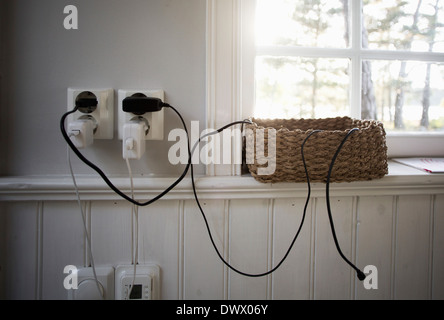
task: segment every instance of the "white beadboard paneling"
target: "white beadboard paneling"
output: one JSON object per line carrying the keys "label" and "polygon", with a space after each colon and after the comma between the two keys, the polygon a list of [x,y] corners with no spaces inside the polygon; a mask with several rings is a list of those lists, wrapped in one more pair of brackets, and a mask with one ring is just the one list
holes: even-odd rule
{"label": "white beadboard paneling", "polygon": [[391,293],[392,256],[394,252],[394,244],[392,240],[393,222],[393,202],[394,198],[390,196],[384,197],[360,197],[358,203],[358,237],[357,250],[358,254],[357,258],[358,266],[363,271],[366,266],[371,265],[375,266],[378,271],[378,290],[366,290],[363,283],[357,280],[356,287],[356,299],[391,299]]}
{"label": "white beadboard paneling", "polygon": [[430,288],[431,238],[430,230],[431,216],[431,196],[400,196],[398,200],[396,242],[396,253],[394,281],[395,285],[395,299],[430,299]]}
{"label": "white beadboard paneling", "polygon": [[149,206],[139,209],[139,264],[155,264],[159,266],[161,270],[161,278],[160,284],[161,288],[160,299],[165,300],[173,300],[180,299],[180,291],[183,263],[179,260],[182,256],[183,245],[181,215],[183,215],[183,206],[181,201],[159,201]]}
{"label": "white beadboard paneling", "polygon": [[67,299],[68,293],[63,285],[63,281],[66,276],[63,272],[66,265],[73,265],[79,267],[85,266],[85,247],[86,243],[82,217],[77,202],[46,202],[44,205],[42,229],[42,253],[41,269],[42,295],[40,298],[44,300],[63,300]]}
{"label": "white beadboard paneling", "polygon": [[[219,258],[212,244],[203,218],[199,209],[194,201],[185,201],[184,220],[184,292],[183,297],[187,300],[198,300],[202,299],[219,300],[225,299],[226,281],[226,269],[224,264]],[[227,211],[228,201],[220,200],[201,200],[200,202],[208,221],[214,241],[221,255],[224,256],[226,239],[226,225],[228,218]]]}
{"label": "white beadboard paneling", "polygon": [[[394,299],[444,299],[444,198],[440,175],[421,175],[419,181],[411,174],[390,176],[380,181],[333,185],[331,203],[337,234],[345,255],[361,269],[368,265],[375,265],[378,269],[378,290],[367,291],[357,279],[354,271],[339,256],[333,242],[325,204],[325,185],[319,184],[313,185],[313,195],[302,232],[287,260],[275,274],[261,278],[246,278],[228,269],[218,258],[211,244],[202,218],[193,200],[188,181],[184,181],[162,200],[148,207],[140,208],[139,263],[155,263],[161,267],[161,299]],[[0,271],[1,299],[67,299],[67,293],[63,286],[63,269],[68,263],[81,267],[89,264],[83,224],[71,184],[70,179],[13,179],[0,180]],[[197,184],[217,245],[229,262],[239,270],[250,273],[262,273],[274,267],[284,255],[299,225],[307,191],[305,185],[294,184],[261,185],[248,178],[211,177],[198,179]],[[97,265],[114,266],[131,261],[131,205],[114,195],[96,179],[79,178]],[[141,179],[136,182],[138,198],[150,198],[172,181]],[[123,190],[128,187],[128,179],[114,179]]]}
{"label": "white beadboard paneling", "polygon": [[[277,271],[272,275],[273,283],[273,299],[281,300],[304,299],[310,299],[310,294],[312,265],[310,241],[311,237],[312,223],[311,215],[312,211],[311,201],[307,209],[307,211],[303,227],[287,259]],[[273,258],[273,267],[277,265],[285,255],[299,228],[302,220],[306,199],[277,199],[274,204]]]}
{"label": "white beadboard paneling", "polygon": [[4,204],[4,212],[2,215],[2,225],[1,230],[6,241],[3,244],[5,258],[0,260],[2,263],[2,269],[1,273],[4,278],[4,286],[2,286],[6,299],[14,300],[18,299],[33,300],[37,298],[39,291],[38,275],[39,271],[37,263],[38,259],[38,238],[39,234],[38,227],[38,218],[40,214],[41,203],[31,202],[25,203],[8,203]]}
{"label": "white beadboard paneling", "polygon": [[434,213],[433,244],[433,263],[432,286],[432,298],[438,300],[444,300],[444,272],[443,274],[444,266],[444,195],[440,195],[435,197],[434,206]]}
{"label": "white beadboard paneling", "polygon": [[[318,198],[316,201],[316,222],[315,253],[315,272],[314,295],[314,299],[350,299],[352,294],[351,289],[351,274],[355,275],[355,271],[342,259],[337,251],[333,238],[328,217],[327,208],[325,202],[325,198]],[[331,197],[331,207],[337,238],[343,254],[353,263],[352,248],[353,197]]]}
{"label": "white beadboard paneling", "polygon": [[131,224],[132,220],[131,213],[131,204],[127,202],[108,202],[98,201],[91,204],[91,239],[94,258],[96,266],[106,266],[124,264],[128,265],[132,263],[132,243]]}
{"label": "white beadboard paneling", "polygon": [[[230,202],[230,222],[229,263],[239,271],[251,274],[261,274],[272,268],[269,262],[269,238],[269,228],[270,200],[264,199],[259,200],[234,200]],[[263,300],[267,298],[268,287],[268,281],[266,277],[256,278],[248,278],[230,270],[229,279],[229,299],[236,300]]]}

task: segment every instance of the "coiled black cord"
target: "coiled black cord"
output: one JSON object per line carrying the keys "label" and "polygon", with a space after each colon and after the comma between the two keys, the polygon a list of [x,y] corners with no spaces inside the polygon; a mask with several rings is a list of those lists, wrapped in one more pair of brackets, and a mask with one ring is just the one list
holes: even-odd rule
{"label": "coiled black cord", "polygon": [[[196,202],[204,220],[211,242],[220,260],[229,268],[235,272],[246,277],[257,278],[266,276],[273,273],[281,267],[288,257],[301,231],[305,221],[308,206],[311,196],[311,183],[305,158],[304,149],[307,142],[312,136],[323,131],[321,130],[313,130],[306,138],[302,144],[301,149],[301,154],[307,181],[308,192],[306,202],[304,207],[302,219],[298,230],[288,250],[280,262],[272,269],[266,272],[258,274],[251,274],[240,271],[231,265],[223,258],[216,245],[212,235],[210,227],[203,209],[198,198],[194,178],[193,169],[193,165],[191,165],[191,177],[193,192]],[[365,274],[346,258],[341,249],[336,236],[335,228],[331,211],[330,200],[330,184],[332,172],[337,159],[343,147],[346,142],[354,132],[359,131],[359,129],[352,129],[344,138],[337,150],[330,165],[327,178],[326,189],[327,209],[332,233],[337,250],[344,261],[352,267],[357,272],[357,276],[360,281],[362,281],[366,278]],[[213,132],[202,137],[197,143],[206,137],[217,134],[219,132]],[[191,155],[194,151],[196,144],[193,149]]]}
{"label": "coiled black cord", "polygon": [[[73,110],[68,112],[62,116],[60,123],[60,128],[63,136],[65,140],[72,150],[77,156],[83,162],[88,166],[99,174],[104,181],[114,192],[127,201],[135,205],[143,207],[148,206],[153,203],[162,198],[167,194],[181,182],[186,176],[191,166],[191,153],[190,155],[188,163],[180,177],[170,186],[157,196],[151,200],[143,203],[137,201],[128,196],[117,188],[108,178],[104,172],[98,167],[87,159],[82,154],[73,143],[69,137],[66,131],[65,124],[66,119],[69,115],[74,113],[78,111],[77,105]],[[188,138],[188,131],[184,120],[180,113],[174,108],[168,104],[164,104],[164,106],[170,108],[177,114],[181,121]]]}
{"label": "coiled black cord", "polygon": [[[213,238],[211,230],[205,214],[203,209],[198,198],[194,178],[193,169],[193,165],[191,165],[191,178],[194,196],[199,209],[201,213],[205,223],[211,242],[219,258],[227,267],[239,274],[248,277],[253,278],[257,278],[266,276],[273,273],[280,268],[282,264],[286,261],[301,231],[304,224],[305,219],[308,206],[311,196],[311,186],[306,164],[305,162],[304,149],[306,143],[310,138],[313,135],[321,131],[313,131],[304,141],[301,148],[302,157],[306,174],[308,185],[308,194],[303,213],[302,219],[298,230],[291,244],[286,253],[279,263],[272,269],[266,272],[258,274],[251,274],[243,272],[237,269],[228,263],[221,254],[218,249]],[[216,134],[217,132],[211,133],[201,138]]]}
{"label": "coiled black cord", "polygon": [[[233,126],[240,124],[251,124],[251,121],[237,121],[225,126],[220,129],[202,136],[191,149],[189,134],[184,120],[180,113],[173,107],[166,103],[162,106],[172,109],[180,119],[187,136],[188,162],[181,176],[175,182],[156,197],[146,202],[141,203],[128,196],[121,191],[112,183],[101,169],[84,157],[71,141],[66,131],[65,124],[66,118],[79,110],[77,106],[72,110],[63,115],[60,121],[60,129],[65,140],[77,157],[99,174],[107,185],[118,195],[132,204],[143,207],[151,204],[162,198],[180,183],[190,170],[193,193],[195,199],[203,218],[212,244],[219,258],[228,268],[241,275],[253,278],[263,277],[275,272],[287,259],[301,231],[305,221],[306,213],[311,196],[311,185],[308,171],[305,159],[304,150],[305,145],[312,136],[323,131],[319,130],[312,131],[305,139],[301,147],[301,154],[307,181],[308,193],[301,222],[298,230],[289,248],[284,256],[278,264],[273,268],[266,272],[258,274],[251,274],[243,272],[230,265],[223,257],[220,253],[214,241],[210,227],[207,219],[198,197],[195,183],[194,172],[194,167],[192,163],[192,155],[199,144],[204,138],[217,134]],[[366,275],[361,271],[346,258],[341,250],[337,239],[333,220],[331,212],[329,189],[332,171],[336,160],[345,143],[352,134],[359,129],[354,129],[349,132],[340,145],[332,160],[327,177],[326,196],[328,213],[332,232],[336,247],[340,255],[350,266],[356,270],[359,280],[363,281]]]}

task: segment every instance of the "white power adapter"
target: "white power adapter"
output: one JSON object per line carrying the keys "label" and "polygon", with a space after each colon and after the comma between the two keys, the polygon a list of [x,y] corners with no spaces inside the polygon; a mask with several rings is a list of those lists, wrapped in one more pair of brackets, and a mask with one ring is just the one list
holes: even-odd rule
{"label": "white power adapter", "polygon": [[68,124],[68,135],[70,136],[71,140],[75,146],[79,149],[83,149],[88,147],[92,145],[94,141],[94,131],[96,130],[97,126],[92,118],[82,118]]}
{"label": "white power adapter", "polygon": [[146,149],[146,140],[145,138],[149,131],[149,125],[145,119],[136,118],[130,121],[124,125],[123,130],[123,158],[133,160],[140,160],[145,153]]}

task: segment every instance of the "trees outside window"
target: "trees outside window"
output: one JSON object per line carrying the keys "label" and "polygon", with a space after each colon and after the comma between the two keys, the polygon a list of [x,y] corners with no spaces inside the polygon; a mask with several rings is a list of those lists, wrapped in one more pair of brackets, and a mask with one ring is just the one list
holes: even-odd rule
{"label": "trees outside window", "polygon": [[[361,65],[360,76],[361,91],[360,112],[363,119],[374,119],[383,121],[388,130],[431,131],[444,131],[444,58],[444,25],[439,21],[444,21],[444,0],[362,0],[360,13],[352,8],[359,0],[258,0],[256,18],[257,46],[269,50],[259,50],[255,65],[256,98],[255,111],[257,117],[280,118],[308,118],[350,115],[356,106],[352,104],[357,73],[352,70],[353,66]],[[353,45],[353,39],[360,32],[360,49]],[[355,22],[361,21],[360,26]],[[359,13],[359,20],[355,16]]]}

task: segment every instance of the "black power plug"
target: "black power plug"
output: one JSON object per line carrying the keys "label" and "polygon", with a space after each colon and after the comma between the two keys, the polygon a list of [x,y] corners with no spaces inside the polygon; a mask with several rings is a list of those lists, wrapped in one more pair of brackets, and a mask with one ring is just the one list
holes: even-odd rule
{"label": "black power plug", "polygon": [[82,113],[86,114],[90,114],[94,112],[97,109],[98,105],[98,100],[96,96],[91,92],[82,92],[76,99],[75,104],[76,108]]}
{"label": "black power plug", "polygon": [[123,101],[123,111],[128,113],[132,113],[136,115],[143,115],[146,113],[150,113],[157,112],[161,111],[165,104],[161,99],[152,97],[148,97],[142,94],[137,94],[130,97],[125,98]]}

